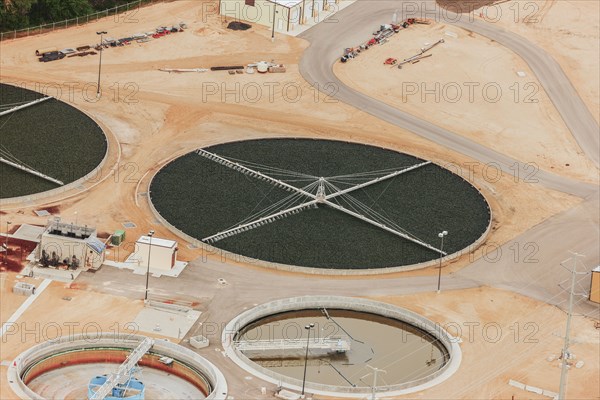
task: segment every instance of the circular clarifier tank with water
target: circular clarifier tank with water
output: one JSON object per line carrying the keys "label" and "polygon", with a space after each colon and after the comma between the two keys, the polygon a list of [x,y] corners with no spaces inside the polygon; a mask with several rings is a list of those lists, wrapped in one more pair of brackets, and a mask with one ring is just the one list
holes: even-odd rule
{"label": "circular clarifier tank with water", "polygon": [[374,382],[374,371],[378,370],[377,392],[384,392],[388,395],[398,395],[426,389],[448,378],[458,367],[461,357],[459,345],[440,326],[413,312],[387,304],[363,299],[326,296],[309,296],[281,300],[259,306],[245,312],[231,321],[223,336],[224,347],[231,358],[246,370],[268,381],[279,384],[290,390],[301,390],[304,381],[305,392],[326,395],[361,397],[371,392]]}
{"label": "circular clarifier tank with water", "polygon": [[[119,335],[104,333],[96,337],[91,338],[79,335],[62,338],[55,341],[42,343],[31,348],[18,356],[11,365],[8,371],[9,382],[14,392],[22,398],[41,399],[91,399],[107,380],[133,357],[144,341],[150,339],[137,335]],[[155,339],[148,350],[142,349],[142,356],[128,368],[116,384],[111,387],[104,398],[109,399],[133,399],[137,400],[150,399],[223,399],[227,397],[227,385],[221,372],[212,364],[202,357],[190,350],[164,340]]]}

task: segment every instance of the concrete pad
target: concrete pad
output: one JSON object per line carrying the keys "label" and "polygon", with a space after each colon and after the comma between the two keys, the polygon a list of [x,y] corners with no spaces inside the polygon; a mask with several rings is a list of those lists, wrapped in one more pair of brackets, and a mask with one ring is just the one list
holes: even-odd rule
{"label": "concrete pad", "polygon": [[45,229],[44,227],[37,226],[25,224],[22,224],[17,230],[14,234],[8,236],[11,238],[34,242],[39,243],[41,236]]}
{"label": "concrete pad", "polygon": [[[132,260],[128,259],[124,262],[118,262],[106,260],[103,265],[117,268],[122,269],[128,269],[132,270],[134,274],[139,275],[145,275],[147,271],[147,266],[140,265],[138,260]],[[178,277],[189,263],[181,261],[176,261],[176,262],[173,268],[169,270],[156,269],[150,268],[150,272],[153,277],[159,277],[163,276],[174,277]]]}
{"label": "concrete pad", "polygon": [[37,264],[30,263],[20,272],[25,276],[29,276],[33,273],[33,277],[39,278],[50,279],[56,281],[68,283],[74,281],[79,275],[82,271],[81,267],[76,270],[63,270],[52,268],[46,268],[35,265]]}
{"label": "concrete pad", "polygon": [[165,310],[152,307],[146,307],[139,312],[134,321],[140,332],[145,332],[180,339],[184,337],[201,315],[201,312],[192,310],[185,312],[181,312]]}
{"label": "concrete pad", "polygon": [[47,210],[43,209],[44,210],[34,210],[34,213],[38,216],[42,217],[46,216],[50,216],[51,215]]}

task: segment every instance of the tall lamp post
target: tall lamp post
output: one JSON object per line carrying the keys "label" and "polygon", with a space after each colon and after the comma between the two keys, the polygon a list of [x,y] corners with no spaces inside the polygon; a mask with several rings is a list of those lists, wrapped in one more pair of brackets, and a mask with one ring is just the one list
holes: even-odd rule
{"label": "tall lamp post", "polygon": [[98,99],[100,96],[100,89],[101,69],[102,62],[103,46],[103,35],[108,33],[105,31],[100,31],[96,33],[98,34],[96,35],[100,35],[100,52],[99,63],[98,76],[97,97]]}
{"label": "tall lamp post", "polygon": [[11,221],[6,221],[6,230],[5,247],[5,251],[4,264],[8,264],[8,253],[9,235],[9,226],[11,225]]}
{"label": "tall lamp post", "polygon": [[274,41],[275,25],[276,15],[277,11],[276,10],[277,3],[275,2],[273,2],[273,9],[274,7],[273,14],[273,18],[272,31],[272,35],[271,39],[273,43]]}
{"label": "tall lamp post", "polygon": [[147,267],[146,279],[145,296],[144,300],[146,303],[148,299],[148,295],[149,287],[148,289],[149,281],[149,277],[150,261],[152,238],[154,234],[154,230],[150,230],[149,234],[148,232],[149,242],[148,258]]}
{"label": "tall lamp post", "polygon": [[310,335],[311,329],[313,329],[315,325],[314,323],[310,323],[310,324],[305,326],[305,330],[306,329],[308,333],[307,337],[306,352],[305,357],[304,370],[302,388],[301,396],[304,397],[305,391],[305,387],[307,368],[307,364],[309,348]]}
{"label": "tall lamp post", "polygon": [[437,292],[438,293],[440,293],[441,289],[441,267],[442,269],[443,248],[444,238],[448,233],[447,231],[443,231],[439,233],[438,232],[438,236],[441,240],[440,251],[439,266],[438,275]]}
{"label": "tall lamp post", "polygon": [[[367,364],[366,366],[372,370],[373,370],[373,383],[371,396],[371,400],[376,400],[377,383],[378,373],[381,372],[385,374],[388,372],[384,370],[374,367],[371,366]],[[368,374],[364,376],[368,376]]]}

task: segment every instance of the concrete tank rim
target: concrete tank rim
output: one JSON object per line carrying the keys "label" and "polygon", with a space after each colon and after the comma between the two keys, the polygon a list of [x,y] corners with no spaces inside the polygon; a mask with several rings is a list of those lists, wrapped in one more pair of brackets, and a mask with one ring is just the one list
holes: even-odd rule
{"label": "concrete tank rim", "polygon": [[[19,398],[24,399],[47,400],[34,392],[26,386],[21,378],[21,372],[30,365],[22,365],[23,360],[34,355],[35,359],[30,361],[38,360],[46,354],[54,354],[58,350],[76,348],[80,345],[82,349],[93,350],[97,348],[103,348],[110,344],[109,339],[118,345],[132,348],[148,336],[133,334],[119,334],[103,332],[100,338],[93,342],[84,334],[78,334],[61,337],[55,340],[39,343],[20,353],[11,363],[7,371],[9,386]],[[193,363],[192,367],[196,368],[211,384],[212,390],[206,398],[207,400],[226,399],[228,391],[227,383],[223,374],[215,365],[202,356],[185,347],[165,339],[156,339],[153,348],[159,352],[166,352],[172,358],[186,358]]]}
{"label": "concrete tank rim", "polygon": [[[114,132],[100,122],[87,111],[70,103],[54,98],[59,101],[75,109],[83,114],[96,124],[103,134],[106,142],[106,150],[102,159],[98,165],[85,175],[72,182],[66,184],[60,187],[26,195],[4,198],[0,199],[0,205],[5,206],[13,206],[16,204],[24,202],[31,202],[37,205],[42,205],[53,196],[72,191],[88,182],[100,172],[102,176],[103,169],[108,166],[106,164],[112,150],[110,141],[109,134],[116,143],[117,151],[117,159],[112,167],[108,170],[112,170],[120,164],[122,150],[120,143]],[[99,180],[95,182],[89,187],[80,190],[75,194],[80,194],[87,191],[98,184],[102,182],[110,176],[108,172]],[[43,94],[35,90],[26,89],[38,93]],[[16,86],[9,83],[3,83],[7,85]]]}
{"label": "concrete tank rim", "polygon": [[[279,263],[231,252],[204,242],[188,234],[181,229],[171,224],[158,210],[153,203],[151,195],[147,196],[147,203],[154,217],[164,226],[175,235],[200,248],[211,254],[218,254],[223,258],[229,258],[235,261],[268,269],[303,274],[331,276],[366,276],[383,275],[425,269],[437,265],[441,261],[442,263],[455,261],[464,255],[473,252],[485,243],[492,229],[494,216],[490,201],[485,193],[473,183],[460,174],[456,173],[437,162],[430,161],[431,163],[458,176],[478,192],[487,206],[488,214],[488,223],[486,228],[476,240],[464,248],[443,257],[417,263],[399,266],[352,269],[333,269]],[[255,137],[248,139],[236,139],[207,144],[189,151],[179,152],[163,160],[152,174],[147,184],[147,193],[151,192],[151,187],[155,178],[166,166],[180,158],[201,149],[214,146],[254,140],[285,139],[318,140],[336,141],[368,146],[421,158],[413,154],[375,144],[346,139],[346,140],[316,137],[312,136],[271,136],[266,137]]]}
{"label": "concrete tank rim", "polygon": [[[301,309],[314,308],[318,305],[343,309],[370,312],[380,311],[379,315],[400,320],[414,325],[437,338],[446,349],[450,357],[447,363],[437,371],[425,378],[423,382],[412,386],[399,388],[406,384],[385,386],[379,386],[379,393],[386,397],[404,395],[428,389],[450,378],[458,369],[462,360],[462,354],[459,344],[459,339],[453,337],[439,325],[415,312],[387,303],[358,297],[317,295],[318,296],[302,296],[287,298],[282,298],[258,305],[239,314],[228,323],[222,333],[222,344],[226,356],[242,369],[267,382],[278,385],[289,390],[300,391],[301,387],[294,379],[278,373],[266,373],[260,369],[267,370],[259,366],[246,357],[233,346],[233,338],[241,328],[254,320],[279,312],[291,311]],[[316,384],[306,381],[306,390],[313,394],[332,397],[355,398],[363,398],[372,392],[369,387],[353,388],[331,385]],[[414,320],[428,325],[426,326],[415,325]],[[395,315],[385,315],[387,311]]]}

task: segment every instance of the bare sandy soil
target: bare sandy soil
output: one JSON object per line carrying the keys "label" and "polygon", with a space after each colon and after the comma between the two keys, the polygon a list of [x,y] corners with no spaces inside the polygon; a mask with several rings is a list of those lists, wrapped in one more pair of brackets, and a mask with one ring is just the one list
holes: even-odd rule
{"label": "bare sandy soil", "polygon": [[[534,164],[547,171],[593,182],[597,179],[597,170],[585,156],[567,128],[545,92],[525,62],[509,50],[491,40],[443,23],[437,23],[430,25],[414,25],[394,36],[384,45],[374,46],[346,64],[336,63],[334,72],[347,84],[391,105],[465,136],[524,162]],[[389,56],[401,61],[419,53],[421,48],[440,40],[446,41],[428,52],[433,55],[415,64],[406,64],[400,69],[383,64]],[[457,38],[446,36],[446,32],[455,33]],[[525,72],[525,77],[517,76],[518,71]]]}
{"label": "bare sandy soil", "polygon": [[[484,18],[491,23],[496,23],[509,30],[519,34],[543,48],[556,59],[580,94],[597,121],[600,121],[600,69],[597,61],[600,57],[600,27],[598,17],[600,13],[600,3],[596,1],[578,0],[563,1],[553,0],[534,0],[530,1],[518,1],[502,2],[495,5],[484,14]],[[486,8],[481,8],[475,11],[475,17],[479,17],[479,13]]]}
{"label": "bare sandy soil", "polygon": [[[513,293],[491,288],[479,288],[460,291],[446,292],[439,295],[434,293],[378,299],[418,312],[447,329],[449,333],[461,338],[462,362],[458,371],[448,380],[427,391],[416,393],[410,398],[444,399],[455,398],[474,399],[493,399],[524,398],[535,399],[537,395],[508,385],[509,379],[557,393],[560,374],[559,361],[555,359],[560,355],[566,321],[566,314],[554,307]],[[600,331],[594,327],[594,321],[583,317],[574,317],[572,321],[572,338],[577,338],[570,350],[576,357],[573,362],[583,361],[583,368],[569,368],[567,398],[588,399],[597,398],[600,394],[599,386],[594,383],[600,371],[600,350],[598,346]],[[553,355],[555,360],[548,361]]]}
{"label": "bare sandy soil", "polygon": [[10,317],[21,305],[27,298],[26,296],[18,295],[13,293],[12,289],[15,283],[19,281],[36,284],[38,281],[32,279],[24,278],[17,279],[15,273],[2,272],[0,275],[0,325],[7,321]]}
{"label": "bare sandy soil", "polygon": [[[42,200],[3,206],[0,225],[8,218],[13,224],[26,223],[44,224],[47,219],[34,216],[33,210],[51,207],[66,221],[77,219],[106,233],[123,228],[122,222],[133,221],[138,227],[127,230],[127,241],[132,242],[150,229],[156,229],[156,237],[177,238],[155,220],[148,207],[146,193],[150,178],[165,162],[199,147],[227,141],[264,137],[313,137],[357,141],[391,148],[447,165],[468,178],[471,160],[335,101],[315,91],[298,74],[298,61],[307,43],[299,39],[279,36],[272,45],[268,28],[256,27],[246,33],[225,30],[217,17],[201,15],[202,1],[177,1],[144,8],[127,20],[110,18],[69,30],[1,43],[0,79],[4,82],[23,83],[31,89],[51,83],[57,84],[48,92],[85,111],[106,129],[110,142],[110,158],[96,179],[86,184],[86,192],[73,191]],[[531,184],[525,183],[491,168],[475,164],[471,181],[483,191],[493,207],[494,227],[488,241],[502,243],[553,215],[576,204],[578,199]],[[97,321],[103,329],[110,330],[111,324],[130,322],[142,306],[141,302],[87,291],[83,288],[65,289],[62,285],[52,284],[37,302],[45,306],[30,308],[19,321],[28,324],[73,321],[81,325]],[[95,32],[103,28],[114,38],[181,21],[189,23],[191,29],[154,41],[106,50],[103,55],[102,99],[95,101],[98,56],[69,58],[53,63],[39,63],[34,56],[35,49],[48,46],[73,47],[97,40]],[[556,163],[571,162],[573,175],[588,179],[585,166],[564,129],[546,125],[546,120],[556,117],[552,110],[537,107],[531,122],[533,127],[548,128],[553,135],[545,150],[518,150],[525,160],[538,161],[539,154],[552,154]],[[274,59],[287,65],[288,73],[263,75],[229,75],[225,72],[170,74],[158,71],[161,67],[190,68],[251,63],[262,59]],[[491,320],[530,301],[520,298],[501,310],[475,307],[462,310],[461,315],[474,321]],[[7,344],[2,343],[1,360],[8,360],[35,342],[18,340],[13,335]],[[425,309],[431,318],[460,318],[458,302],[467,298],[456,292],[456,307]],[[488,381],[482,389],[464,389],[474,397],[487,397],[487,393],[506,393],[506,382]],[[484,49],[490,47],[502,65],[513,58],[478,38],[463,38]],[[442,46],[431,59],[399,71],[383,71],[391,76],[420,69],[440,57]],[[484,359],[489,349],[481,343],[465,354],[473,360]],[[180,257],[186,261],[196,258],[200,254],[180,241]],[[400,301],[412,304],[436,304],[434,298],[415,296]],[[481,369],[469,368],[460,378],[463,386],[469,382],[469,374],[481,377]],[[527,362],[513,368],[516,380],[525,373]],[[559,318],[556,310],[543,306],[545,318]],[[7,312],[17,308],[19,299],[8,299]],[[508,341],[504,341],[507,347],[497,355],[508,358],[520,352],[508,353]],[[2,384],[1,398],[10,398],[6,385]],[[449,397],[441,390],[435,389],[430,396]],[[460,132],[472,129],[463,120]],[[538,383],[536,374],[530,384],[542,386],[547,382]],[[126,246],[118,256],[123,259],[128,255]],[[587,374],[586,366],[572,375]],[[7,367],[1,367],[1,379],[5,379]],[[463,295],[484,298],[490,297],[476,293]],[[422,37],[409,50],[422,46]],[[488,360],[488,368],[496,367],[498,363]],[[546,353],[539,356],[539,363],[545,363]],[[549,337],[553,353],[556,339]],[[505,105],[507,112],[513,112],[511,105]],[[66,296],[72,297],[71,301],[61,300]],[[556,156],[548,149],[556,149]]]}

